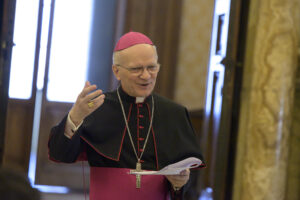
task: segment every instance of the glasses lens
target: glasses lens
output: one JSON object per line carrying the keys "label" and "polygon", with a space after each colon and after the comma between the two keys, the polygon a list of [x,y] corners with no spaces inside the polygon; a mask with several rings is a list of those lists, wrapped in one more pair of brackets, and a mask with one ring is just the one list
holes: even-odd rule
{"label": "glasses lens", "polygon": [[126,69],[130,72],[134,74],[142,74],[144,70],[144,68],[150,73],[157,73],[159,69],[159,65],[152,65],[145,67],[139,66],[141,67],[134,67],[132,68],[126,67],[119,65],[120,66]]}
{"label": "glasses lens", "polygon": [[156,73],[158,71],[159,67],[158,65],[151,65],[153,66],[148,66],[147,68],[148,72],[152,73]]}
{"label": "glasses lens", "polygon": [[143,67],[136,67],[134,68],[128,68],[131,70],[129,71],[135,74],[141,73],[143,71]]}

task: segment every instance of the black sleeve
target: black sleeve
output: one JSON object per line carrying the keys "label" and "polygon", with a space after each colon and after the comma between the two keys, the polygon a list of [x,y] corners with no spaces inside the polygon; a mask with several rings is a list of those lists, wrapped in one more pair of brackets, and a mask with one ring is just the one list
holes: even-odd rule
{"label": "black sleeve", "polygon": [[67,115],[59,124],[51,129],[51,131],[48,142],[48,149],[49,159],[54,161],[59,162],[71,163],[76,161],[79,154],[80,154],[82,147],[82,142],[80,136],[80,127],[76,132],[71,139],[70,139],[64,135],[66,121],[67,119]]}

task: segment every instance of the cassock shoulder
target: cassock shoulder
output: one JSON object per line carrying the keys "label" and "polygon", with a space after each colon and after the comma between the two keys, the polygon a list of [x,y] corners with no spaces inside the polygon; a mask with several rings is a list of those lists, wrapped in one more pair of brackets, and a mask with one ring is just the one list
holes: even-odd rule
{"label": "cassock shoulder", "polygon": [[102,155],[113,160],[118,160],[120,155],[120,149],[121,147],[125,124],[122,117],[122,112],[116,94],[112,92],[105,93],[105,98],[104,103],[86,118],[83,123],[81,129],[81,138],[101,155]]}
{"label": "cassock shoulder", "polygon": [[183,106],[165,97],[161,96],[157,94],[154,94],[154,98],[156,103],[160,106],[165,108],[169,111],[172,112],[170,111],[174,112],[178,111],[185,112],[186,108]]}
{"label": "cassock shoulder", "polygon": [[103,94],[105,95],[105,98],[103,104],[92,113],[86,118],[83,125],[85,125],[85,126],[89,124],[95,120],[99,121],[98,120],[103,118],[107,118],[107,115],[114,114],[115,114],[115,111],[119,109],[119,104],[117,96],[118,95],[114,92],[107,92]]}
{"label": "cassock shoulder", "polygon": [[105,100],[108,101],[117,102],[118,104],[118,99],[116,91],[109,91],[111,92],[107,92],[103,93],[105,94]]}
{"label": "cassock shoulder", "polygon": [[186,107],[183,106],[171,100],[166,98],[159,95],[154,95],[155,101],[155,110],[156,116],[158,119],[159,120],[164,120],[166,126],[167,124],[168,126],[168,122],[172,122],[172,123],[176,122],[180,122],[181,123],[177,125],[186,125],[190,126],[191,125],[190,122],[189,115]]}

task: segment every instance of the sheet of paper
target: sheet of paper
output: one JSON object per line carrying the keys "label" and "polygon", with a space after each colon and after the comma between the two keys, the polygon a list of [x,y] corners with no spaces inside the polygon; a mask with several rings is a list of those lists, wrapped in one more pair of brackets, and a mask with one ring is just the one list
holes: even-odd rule
{"label": "sheet of paper", "polygon": [[130,174],[138,175],[136,174],[145,175],[178,175],[182,171],[189,168],[195,168],[201,165],[202,161],[200,159],[193,157],[189,157],[191,158],[188,158],[173,164],[171,164],[158,171],[151,171],[143,170],[139,172],[138,172],[134,170],[130,170]]}

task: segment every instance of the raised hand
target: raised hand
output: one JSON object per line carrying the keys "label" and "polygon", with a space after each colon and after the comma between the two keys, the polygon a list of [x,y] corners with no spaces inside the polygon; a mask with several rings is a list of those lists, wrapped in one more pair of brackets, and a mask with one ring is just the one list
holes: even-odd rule
{"label": "raised hand", "polygon": [[86,81],[84,88],[78,96],[76,101],[70,111],[70,117],[72,121],[76,126],[79,125],[82,120],[94,111],[100,106],[103,104],[105,96],[102,92],[103,91],[99,89],[98,90],[96,85],[91,85],[89,81]]}

